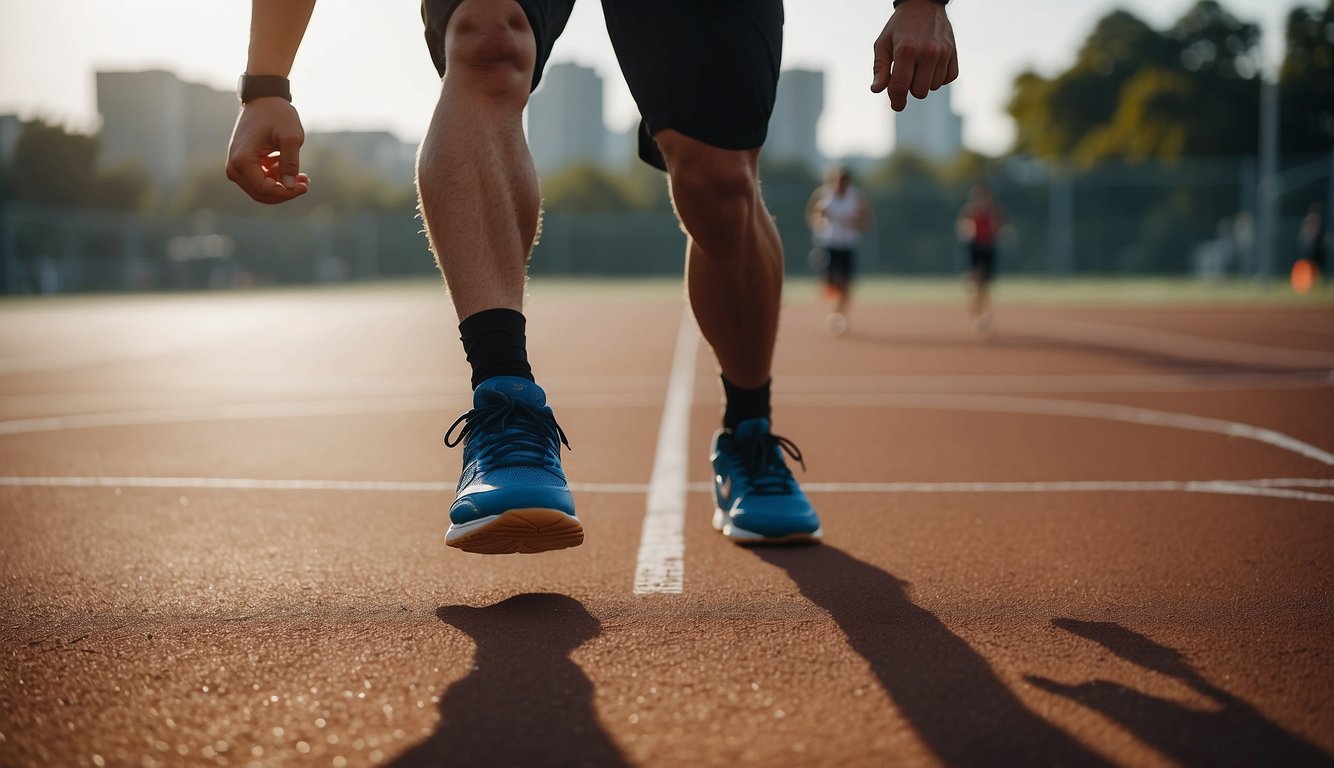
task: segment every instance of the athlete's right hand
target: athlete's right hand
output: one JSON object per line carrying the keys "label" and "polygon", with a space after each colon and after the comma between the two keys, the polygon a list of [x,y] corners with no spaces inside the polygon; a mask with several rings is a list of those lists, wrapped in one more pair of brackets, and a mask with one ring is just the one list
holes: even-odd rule
{"label": "athlete's right hand", "polygon": [[267,97],[257,99],[242,107],[231,139],[226,169],[227,177],[258,202],[273,204],[284,202],[304,194],[309,188],[309,176],[299,171],[299,150],[304,141],[304,131],[297,112],[291,103],[280,97]]}

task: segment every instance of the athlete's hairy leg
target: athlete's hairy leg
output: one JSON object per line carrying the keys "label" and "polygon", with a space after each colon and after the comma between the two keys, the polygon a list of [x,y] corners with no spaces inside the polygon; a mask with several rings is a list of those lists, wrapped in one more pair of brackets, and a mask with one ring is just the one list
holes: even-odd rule
{"label": "athlete's hairy leg", "polygon": [[464,0],[450,18],[444,43],[448,67],[437,106],[417,158],[417,180],[420,208],[431,246],[450,291],[459,319],[483,310],[503,308],[521,311],[527,262],[536,237],[540,212],[539,184],[522,129],[522,111],[527,102],[536,58],[536,42],[524,12],[517,3],[488,0]]}
{"label": "athlete's hairy leg", "polygon": [[670,130],[664,130],[654,136],[667,162],[673,203],[689,240],[687,258],[687,293],[701,332],[713,348],[724,377],[741,388],[757,388],[769,381],[777,329],[783,276],[783,252],[777,229],[761,198],[758,177],[758,150],[723,150]]}

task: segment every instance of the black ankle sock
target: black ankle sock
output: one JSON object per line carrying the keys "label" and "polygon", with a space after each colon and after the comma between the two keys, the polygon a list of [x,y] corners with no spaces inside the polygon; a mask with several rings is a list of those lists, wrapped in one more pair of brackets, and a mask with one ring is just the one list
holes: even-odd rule
{"label": "black ankle sock", "polygon": [[527,359],[525,330],[527,321],[522,313],[511,309],[500,308],[481,311],[469,316],[460,323],[459,328],[464,349],[472,370],[471,384],[474,389],[483,381],[494,376],[506,375],[535,380]]}
{"label": "black ankle sock", "polygon": [[725,408],[723,418],[724,429],[734,429],[743,421],[754,418],[770,418],[771,412],[770,406],[771,380],[766,381],[761,387],[753,389],[740,388],[724,377],[720,377],[723,384],[725,395]]}

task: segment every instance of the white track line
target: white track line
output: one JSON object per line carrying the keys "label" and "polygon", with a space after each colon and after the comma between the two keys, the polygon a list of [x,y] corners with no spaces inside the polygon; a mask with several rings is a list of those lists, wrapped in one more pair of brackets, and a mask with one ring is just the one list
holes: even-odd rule
{"label": "white track line", "polygon": [[[1045,481],[1023,482],[816,482],[803,484],[803,489],[811,493],[910,494],[1174,492],[1286,498],[1320,502],[1334,502],[1334,495],[1298,489],[1334,489],[1334,478],[1273,478],[1262,479],[1187,481]],[[88,488],[146,488],[150,489],[407,492],[454,493],[454,483],[397,481],[178,477],[48,476],[0,476],[0,487]],[[575,493],[600,494],[650,494],[650,485],[641,483],[571,483]],[[680,492],[711,492],[710,483],[682,483]],[[683,525],[684,498],[683,494],[674,524]],[[654,541],[648,539],[641,546],[641,566],[645,548]],[[678,549],[675,574],[681,575]],[[680,530],[675,530],[681,547]]]}
{"label": "white track line", "polygon": [[647,498],[646,513],[643,524],[633,591],[636,595],[682,592],[684,575],[684,524],[686,500],[689,421],[694,388],[695,368],[698,346],[698,330],[688,307],[683,313],[678,333]]}
{"label": "white track line", "polygon": [[1222,419],[1115,404],[1092,402],[991,395],[943,394],[937,395],[849,395],[835,397],[793,395],[782,398],[782,403],[795,406],[847,408],[853,406],[1032,414],[1091,418],[1212,433],[1258,441],[1328,465],[1334,465],[1334,454],[1310,444],[1274,430]]}
{"label": "white track line", "polygon": [[[1214,374],[1195,375],[1073,375],[1029,376],[1025,375],[895,376],[785,376],[777,402],[824,408],[861,403],[903,407],[904,398],[1007,398],[1000,392],[1089,392],[1196,391],[1214,389],[1324,388],[1334,385],[1334,373],[1306,373],[1251,375]],[[395,413],[426,413],[443,411],[466,390],[447,390],[431,393],[197,405],[21,418],[0,421],[0,436],[65,430],[205,422]],[[561,397],[561,407],[656,407],[661,401],[660,389],[642,377],[612,377],[597,385],[572,385]],[[960,409],[1005,412],[1048,412],[1026,410],[1016,411],[1010,406],[998,408],[972,407]],[[25,396],[10,396],[5,403],[12,406],[23,401]],[[1076,415],[1125,420],[1089,412]],[[1006,402],[1035,402],[1032,398],[1010,398]],[[566,391],[564,387],[549,384],[549,389]],[[1085,403],[1089,406],[1108,408],[1106,404]],[[920,406],[939,409],[940,405]]]}
{"label": "white track line", "polygon": [[[803,483],[803,489],[811,493],[830,492],[897,493],[1052,493],[1075,492],[1169,492],[1202,493],[1300,499],[1310,501],[1334,502],[1334,495],[1315,493],[1281,487],[1269,480],[1218,480],[1214,481],[1058,481],[1036,482],[944,482],[928,483],[908,482],[886,483]],[[1299,481],[1304,485],[1313,485],[1323,481]]]}

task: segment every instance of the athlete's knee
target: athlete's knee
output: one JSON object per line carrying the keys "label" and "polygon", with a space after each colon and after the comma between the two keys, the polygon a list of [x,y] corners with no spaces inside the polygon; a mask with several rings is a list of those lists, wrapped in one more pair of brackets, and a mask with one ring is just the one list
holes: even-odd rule
{"label": "athlete's knee", "polygon": [[760,195],[755,153],[747,150],[723,150],[690,140],[686,143],[660,140],[668,166],[673,198],[683,222],[694,238],[707,240],[728,239],[739,236],[752,227],[756,216],[765,215]]}
{"label": "athlete's knee", "polygon": [[525,13],[517,3],[506,0],[464,0],[450,15],[445,38],[446,80],[452,79],[465,88],[489,96],[526,101],[531,84],[536,57],[536,42]]}
{"label": "athlete's knee", "polygon": [[658,139],[666,160],[674,197],[722,205],[748,204],[758,199],[758,178],[754,152],[749,150],[728,150],[720,149],[666,130]]}

